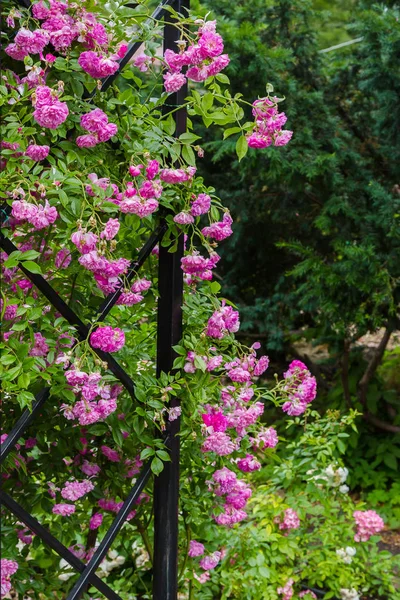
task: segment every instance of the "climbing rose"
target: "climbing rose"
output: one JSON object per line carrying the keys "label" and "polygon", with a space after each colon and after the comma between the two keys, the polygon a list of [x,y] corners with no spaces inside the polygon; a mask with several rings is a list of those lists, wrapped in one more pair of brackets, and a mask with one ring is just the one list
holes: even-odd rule
{"label": "climbing rose", "polygon": [[203,444],[202,449],[203,452],[214,452],[219,455],[223,456],[231,454],[235,449],[235,445],[227,434],[223,432],[214,432],[206,438]]}
{"label": "climbing rose", "polygon": [[177,92],[184,85],[186,81],[186,76],[181,73],[168,72],[163,76],[164,80],[164,87],[166,92],[170,93]]}
{"label": "climbing rose", "polygon": [[96,235],[91,232],[85,232],[85,230],[79,230],[71,235],[71,240],[77,248],[82,254],[86,254],[96,249],[96,246],[98,239],[97,235]]}
{"label": "climbing rose", "polygon": [[97,464],[91,463],[85,460],[81,467],[81,471],[85,474],[89,476],[94,476],[98,474],[101,470],[101,469]]}
{"label": "climbing rose", "polygon": [[252,455],[248,454],[247,454],[245,458],[238,461],[237,465],[240,470],[244,472],[250,472],[258,470],[261,468],[261,464]]}
{"label": "climbing rose", "polygon": [[39,333],[34,333],[34,345],[30,351],[29,354],[31,356],[43,357],[47,355],[49,351],[49,348],[46,342],[46,339]]}
{"label": "climbing rose", "polygon": [[227,494],[233,490],[235,486],[237,481],[237,477],[235,473],[226,467],[223,467],[222,469],[215,471],[212,477],[217,486],[214,490],[215,493],[220,496],[226,494]]}
{"label": "climbing rose", "polygon": [[209,413],[202,414],[202,419],[205,425],[212,428],[211,432],[223,432],[227,429],[228,425],[228,421],[221,411],[216,411],[214,410]]}
{"label": "climbing rose", "polygon": [[257,134],[258,133],[252,133],[247,139],[248,146],[251,148],[260,149],[266,148],[272,144],[272,140],[270,136]]}
{"label": "climbing rose", "polygon": [[101,232],[100,237],[108,240],[112,240],[118,233],[120,227],[120,223],[118,219],[110,218],[105,225],[104,230]]}
{"label": "climbing rose", "polygon": [[65,503],[55,504],[52,510],[53,513],[56,514],[63,516],[69,516],[74,513],[76,509],[75,505],[67,504]]}
{"label": "climbing rose", "polygon": [[190,557],[196,557],[200,556],[204,554],[205,548],[203,544],[195,540],[191,540],[188,555]]}
{"label": "climbing rose", "polygon": [[271,428],[263,429],[258,432],[256,438],[252,439],[253,449],[258,449],[271,448],[275,447],[278,443],[278,436],[276,431],[273,427],[269,427]]}
{"label": "climbing rose", "polygon": [[45,202],[45,206],[41,205],[37,206],[33,204],[29,203],[24,200],[21,201],[17,200],[12,203],[12,216],[18,220],[23,221],[25,220],[32,224],[37,230],[42,229],[55,222],[58,216],[56,208],[50,206],[47,200]]}
{"label": "climbing rose", "polygon": [[93,530],[97,529],[101,526],[103,519],[103,515],[100,513],[95,513],[91,518],[89,524],[89,529]]}
{"label": "climbing rose", "polygon": [[93,348],[98,348],[106,352],[115,352],[119,350],[124,346],[125,342],[125,335],[123,331],[119,328],[113,328],[109,326],[100,327],[94,332],[90,336],[90,343]]}
{"label": "climbing rose", "polygon": [[284,373],[284,377],[287,382],[285,389],[288,394],[288,401],[283,404],[282,410],[291,416],[297,416],[305,412],[307,405],[315,399],[317,390],[316,378],[311,375],[305,364],[300,361],[296,360],[289,364],[289,369]]}
{"label": "climbing rose", "polygon": [[230,306],[223,305],[219,310],[214,312],[212,316],[208,321],[206,332],[206,335],[218,339],[225,337],[229,332],[234,333],[238,331],[240,324],[239,317],[239,313]]}
{"label": "climbing rose", "polygon": [[65,499],[72,501],[75,501],[94,489],[94,486],[92,482],[88,480],[85,480],[81,482],[75,481],[70,481],[66,482],[64,487],[61,491],[61,496]]}
{"label": "climbing rose", "polygon": [[293,132],[288,130],[283,130],[277,134],[274,141],[274,145],[277,146],[282,146],[287,145],[291,138],[292,138]]}
{"label": "climbing rose", "polygon": [[211,570],[215,568],[219,562],[221,558],[221,552],[217,551],[213,553],[213,554],[206,556],[200,560],[200,567],[206,571]]}
{"label": "climbing rose", "polygon": [[80,125],[90,133],[86,135],[80,136],[75,140],[79,147],[93,147],[99,143],[107,141],[117,133],[118,129],[116,124],[108,122],[108,116],[100,109],[96,108],[88,113],[81,116]]}
{"label": "climbing rose", "polygon": [[1,576],[4,577],[9,577],[15,573],[18,569],[18,563],[15,561],[7,559],[1,559],[0,562],[1,572]]}
{"label": "climbing rose", "polygon": [[105,445],[102,445],[100,449],[103,454],[112,462],[119,462],[122,460],[121,459],[117,451],[114,450]]}
{"label": "climbing rose", "polygon": [[33,116],[40,126],[51,129],[55,129],[67,119],[69,112],[67,104],[58,100],[58,96],[54,93],[52,89],[46,86],[38,86],[35,91],[33,102],[35,109]]}
{"label": "climbing rose", "polygon": [[190,211],[193,216],[199,216],[208,212],[211,206],[211,200],[210,196],[204,193],[202,193],[195,197],[192,203],[191,209]]}
{"label": "climbing rose", "polygon": [[45,145],[43,146],[32,144],[33,145],[29,145],[25,152],[26,156],[27,156],[33,160],[38,161],[40,161],[44,159],[48,156],[50,150],[49,146]]}
{"label": "climbing rose", "polygon": [[18,563],[15,561],[7,559],[0,559],[0,597],[2,598],[9,593],[11,589],[11,585],[10,578],[18,569]]}
{"label": "climbing rose", "polygon": [[65,248],[62,248],[57,254],[55,258],[55,264],[56,268],[67,268],[71,262],[72,258],[69,249]]}
{"label": "climbing rose", "polygon": [[184,211],[183,211],[175,215],[173,219],[176,223],[184,225],[193,223],[195,221],[194,220],[193,216],[188,213]]}
{"label": "climbing rose", "polygon": [[206,237],[208,237],[217,241],[221,241],[230,236],[233,232],[231,226],[233,221],[231,217],[227,211],[223,217],[223,221],[214,223],[211,225],[202,229],[202,234]]}
{"label": "climbing rose", "polygon": [[160,175],[161,180],[167,183],[173,184],[182,183],[191,179],[194,175],[196,171],[196,167],[189,167],[186,169],[165,169],[161,170]]}
{"label": "climbing rose", "polygon": [[31,31],[25,28],[21,28],[16,35],[13,43],[6,47],[5,51],[13,58],[17,60],[23,60],[24,57],[30,54],[38,54],[42,53],[49,40],[49,36],[48,32],[38,29]]}
{"label": "climbing rose", "polygon": [[118,63],[110,58],[106,58],[96,52],[90,50],[81,53],[78,59],[78,63],[84,71],[85,71],[91,76],[96,79],[100,79],[113,74],[118,70]]}

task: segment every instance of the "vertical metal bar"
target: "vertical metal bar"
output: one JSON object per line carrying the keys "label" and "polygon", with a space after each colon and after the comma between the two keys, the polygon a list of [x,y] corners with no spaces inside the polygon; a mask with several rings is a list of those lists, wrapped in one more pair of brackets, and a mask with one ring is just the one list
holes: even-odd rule
{"label": "vertical metal bar", "polygon": [[[167,432],[170,436],[169,448],[171,461],[164,463],[164,468],[161,474],[155,478],[154,489],[154,550],[153,573],[153,600],[176,600],[178,591],[178,524],[180,443],[179,438],[180,418],[167,424]],[[157,377],[162,372],[168,373],[172,368],[175,356],[172,346],[177,344],[182,337],[183,274],[180,263],[184,249],[184,237],[182,233],[179,237],[177,250],[171,254],[166,247],[160,246],[159,261],[159,277],[158,284],[159,290],[157,344]],[[164,28],[164,50],[169,49],[177,51],[178,47],[176,43],[179,39],[179,29],[167,23]],[[186,131],[186,109],[184,108],[175,112],[176,132],[177,137]],[[168,107],[182,105],[187,94],[187,86],[183,86],[177,93],[169,96]],[[185,14],[189,6],[189,0],[176,0],[172,6],[178,13]],[[179,406],[179,399],[173,397],[171,407]]]}

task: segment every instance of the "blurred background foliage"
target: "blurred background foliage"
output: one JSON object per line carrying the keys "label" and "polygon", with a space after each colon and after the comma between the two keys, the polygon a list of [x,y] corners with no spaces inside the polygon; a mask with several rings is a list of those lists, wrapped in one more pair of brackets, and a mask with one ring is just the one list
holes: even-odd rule
{"label": "blurred background foliage", "polygon": [[[347,441],[346,459],[351,472],[353,492],[370,496],[369,501],[379,503],[397,502],[395,524],[400,525],[400,500],[397,492],[400,479],[400,342],[399,331],[400,267],[400,4],[390,1],[378,4],[364,0],[239,0],[203,0],[194,7],[216,18],[232,61],[227,71],[234,93],[241,91],[248,102],[265,95],[265,82],[271,82],[278,96],[287,98],[281,106],[288,116],[287,128],[295,131],[291,143],[279,153],[273,148],[251,151],[240,165],[235,156],[235,135],[225,141],[212,127],[205,131],[206,143],[202,168],[231,210],[235,223],[234,234],[223,246],[223,259],[219,274],[224,294],[238,304],[241,313],[243,338],[249,341],[261,339],[278,372],[291,357],[304,360],[319,382],[318,409],[359,409],[358,430]],[[334,49],[329,48],[352,40],[357,42]]]}

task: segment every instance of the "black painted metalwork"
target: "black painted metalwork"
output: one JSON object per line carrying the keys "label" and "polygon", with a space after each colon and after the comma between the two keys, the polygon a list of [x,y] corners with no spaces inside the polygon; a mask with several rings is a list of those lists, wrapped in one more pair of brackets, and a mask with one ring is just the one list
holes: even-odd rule
{"label": "black painted metalwork", "polygon": [[0,446],[0,463],[1,465],[8,455],[13,449],[18,441],[24,434],[24,433],[29,426],[36,418],[49,396],[50,388],[45,388],[40,391],[36,397],[35,402],[33,403],[31,411],[25,410],[5,440]]}
{"label": "black painted metalwork", "polygon": [[[170,437],[170,462],[166,462],[160,475],[155,478],[154,487],[154,549],[153,572],[153,600],[176,600],[178,591],[178,528],[180,439],[179,441],[180,417],[168,423],[166,431]],[[182,232],[179,237],[177,250],[173,253],[169,252],[169,248],[161,246],[159,254],[159,293],[157,343],[157,377],[163,372],[167,373],[171,371],[175,356],[173,348],[182,338],[183,273],[180,264],[184,251],[184,236]],[[172,22],[164,26],[164,51],[168,49],[179,51],[177,44],[181,34]],[[182,108],[174,113],[176,128],[175,134],[178,138],[186,130],[187,109]],[[185,84],[179,91],[170,96],[167,109],[183,105],[188,92]],[[186,14],[189,7],[189,0],[177,0],[174,6],[178,13]],[[174,396],[171,401],[171,408],[181,405],[179,399]]]}
{"label": "black painted metalwork", "polygon": [[110,548],[114,540],[127,518],[140,494],[144,488],[151,474],[151,460],[149,460],[142,469],[139,478],[129,494],[114,520],[111,526],[105,535],[96,551],[72,589],[68,595],[66,600],[79,600],[88,583],[103,559]]}
{"label": "black painted metalwork", "polygon": [[[179,418],[169,424],[163,440],[170,454],[171,462],[167,462],[161,475],[156,478],[154,491],[155,533],[155,550],[153,576],[153,600],[177,600],[178,513],[179,491]],[[92,584],[110,600],[121,600],[120,596],[96,576],[95,572],[107,553],[151,475],[151,460],[143,467],[135,484],[87,566],[76,557],[27,511],[5,492],[0,492],[0,503],[8,509],[46,544],[81,574],[66,600],[79,600]],[[171,371],[174,359],[173,345],[179,342],[182,336],[182,313],[183,275],[180,265],[184,245],[183,234],[179,236],[177,252],[170,253],[166,247],[160,247],[159,274],[159,296],[157,342],[157,373]],[[29,279],[76,331],[79,339],[87,339],[93,326],[104,320],[122,293],[125,282],[104,300],[98,310],[97,320],[89,328],[41,275],[30,273],[20,261],[18,266]],[[50,394],[50,388],[44,388],[36,397],[31,410],[25,410],[0,448],[0,463],[4,461],[39,414]],[[125,280],[131,281],[162,237],[168,227],[163,219],[140,251],[137,259],[131,262]],[[134,398],[134,383],[122,367],[107,353],[94,349],[115,376]],[[189,0],[163,0],[155,10],[148,24],[164,15],[168,4],[183,15],[188,8]],[[130,43],[125,57],[119,61],[119,69],[115,74],[103,80],[101,90],[107,89],[141,46],[142,42],[137,41]],[[176,49],[179,33],[172,23],[164,25],[164,48]],[[186,130],[186,109],[175,111],[176,131],[177,137]],[[179,92],[170,96],[168,107],[182,105],[188,89],[184,86]],[[11,240],[0,233],[0,248],[9,255],[18,250]],[[10,206],[6,204],[2,208],[2,225],[7,222],[10,212]],[[20,4],[28,8],[31,0],[19,0]],[[173,399],[171,406],[179,406],[179,400]]]}
{"label": "black painted metalwork", "polygon": [[[79,572],[83,572],[87,566],[71,552],[60,542],[31,515],[16,502],[13,498],[3,491],[0,491],[0,503],[9,510],[33,532],[39,536],[45,543],[61,557],[67,561],[71,566]],[[96,575],[92,574],[90,578],[90,583],[96,587],[101,592],[110,600],[121,600],[120,596],[115,593],[108,585],[103,582]]]}
{"label": "black painted metalwork", "polygon": [[[142,40],[129,43],[127,51],[123,58],[119,60],[119,69],[113,74],[107,77],[102,80],[101,91],[106,91],[124,68],[143,44]],[[167,6],[172,6],[179,3],[175,0],[162,0],[151,16],[146,22],[145,25],[149,26],[153,24],[154,20],[158,20],[163,17]],[[90,94],[90,98],[94,95],[95,91]],[[175,9],[179,12],[179,6]]]}

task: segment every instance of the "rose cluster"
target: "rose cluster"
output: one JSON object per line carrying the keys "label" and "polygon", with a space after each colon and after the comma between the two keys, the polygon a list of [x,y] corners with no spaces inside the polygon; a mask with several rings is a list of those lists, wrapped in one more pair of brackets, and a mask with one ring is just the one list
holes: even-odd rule
{"label": "rose cluster", "polygon": [[378,533],[383,530],[384,526],[384,521],[375,511],[371,510],[365,511],[354,511],[353,516],[355,520],[357,527],[357,531],[354,537],[355,542],[359,542],[368,541],[370,537]]}
{"label": "rose cluster", "polygon": [[[216,33],[216,21],[209,21],[207,22],[202,22],[197,34],[197,43],[189,45],[185,50],[184,48],[186,44],[182,44],[182,52],[176,53],[169,49],[165,51],[164,58],[168,70],[164,75],[164,84],[165,90],[169,93],[176,92],[185,84],[187,79],[198,82],[205,81],[208,77],[215,76],[229,64],[229,56],[223,53],[224,46],[222,37]],[[184,67],[187,67],[186,75],[181,72]]]}
{"label": "rose cluster", "polygon": [[159,206],[159,199],[162,193],[163,189],[160,179],[156,179],[160,166],[158,161],[149,159],[146,166],[142,164],[136,165],[132,165],[129,169],[129,174],[135,179],[127,183],[125,191],[117,197],[115,202],[118,206],[121,212],[135,214],[141,218],[147,217],[157,210]]}
{"label": "rose cluster", "polygon": [[16,191],[21,199],[13,201],[11,214],[18,225],[26,222],[32,225],[35,230],[40,230],[45,228],[54,223],[58,217],[58,213],[56,207],[51,207],[43,192],[41,195],[45,201],[45,205],[29,202],[25,200],[26,194],[21,188]]}
{"label": "rose cluster", "polygon": [[9,559],[3,558],[0,561],[0,597],[2,598],[10,592],[11,588],[11,576],[15,574],[18,569],[18,562]]}
{"label": "rose cluster", "polygon": [[[117,399],[122,390],[121,385],[115,385],[111,386],[102,382],[102,377],[100,373],[94,372],[89,374],[74,367],[65,372],[65,377],[73,392],[81,398],[72,406],[62,404],[61,409],[65,417],[70,420],[78,420],[80,425],[87,425],[104,420],[117,409]],[[106,341],[109,345],[111,336],[109,336]],[[117,343],[112,338],[112,343]]]}
{"label": "rose cluster", "polygon": [[303,362],[295,360],[290,363],[289,369],[283,374],[286,381],[285,391],[288,397],[288,401],[283,404],[282,410],[291,416],[297,416],[304,413],[308,404],[312,402],[316,396],[317,388],[316,379],[311,374]]}
{"label": "rose cluster", "polygon": [[32,96],[32,101],[34,108],[33,117],[41,127],[52,129],[57,129],[67,119],[69,112],[67,104],[59,100],[58,92],[46,86],[39,85],[35,90]]}
{"label": "rose cluster", "polygon": [[253,132],[247,136],[248,147],[260,149],[265,148],[272,145],[277,146],[284,146],[289,142],[293,134],[292,131],[282,129],[286,122],[287,118],[284,112],[279,113],[277,106],[277,98],[264,97],[253,102],[253,114],[255,118],[255,122]]}
{"label": "rose cluster", "polygon": [[300,520],[297,513],[294,509],[288,508],[283,512],[283,518],[278,517],[276,521],[279,523],[279,529],[284,530],[290,530],[299,528],[300,524]]}
{"label": "rose cluster", "polygon": [[100,143],[107,141],[116,134],[118,130],[117,125],[109,122],[106,114],[101,110],[97,108],[81,116],[80,123],[82,128],[89,132],[88,134],[77,137],[76,142],[80,148],[88,148],[93,147]]}
{"label": "rose cluster", "polygon": [[[41,22],[40,28],[32,31],[22,27],[16,35],[13,43],[6,47],[7,54],[16,60],[23,60],[25,56],[39,54],[42,59],[43,50],[48,44],[52,45],[57,52],[65,52],[75,40],[81,43],[88,49],[99,47],[106,51],[109,43],[108,35],[104,26],[98,22],[94,14],[88,12],[81,6],[74,3],[70,4],[56,0],[49,0],[49,6],[41,0],[32,4],[31,10],[33,18]],[[11,21],[9,25],[14,27],[15,23]],[[22,16],[18,12],[18,17]]]}
{"label": "rose cluster", "polygon": [[181,267],[185,275],[185,282],[190,285],[190,284],[195,282],[197,277],[200,280],[212,280],[212,269],[216,266],[220,259],[220,256],[214,252],[211,253],[209,258],[204,257],[196,250],[192,250],[192,252],[184,256],[181,260]]}

